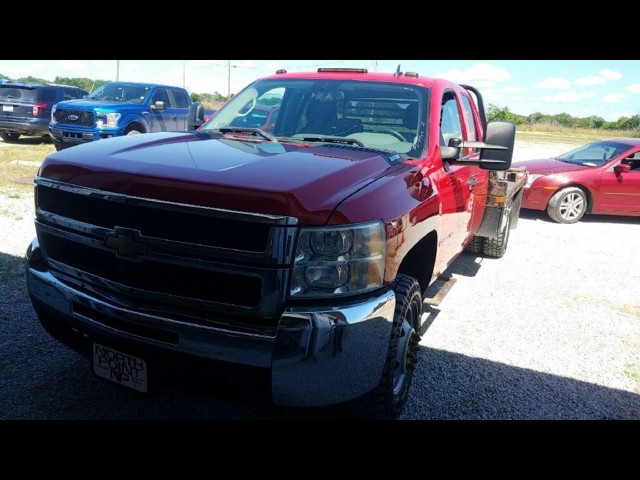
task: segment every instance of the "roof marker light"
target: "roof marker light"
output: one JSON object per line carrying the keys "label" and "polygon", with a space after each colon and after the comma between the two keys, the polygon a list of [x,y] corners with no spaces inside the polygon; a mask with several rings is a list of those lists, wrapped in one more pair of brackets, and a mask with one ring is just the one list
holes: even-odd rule
{"label": "roof marker light", "polygon": [[348,68],[318,68],[317,72],[320,73],[368,73],[368,69]]}

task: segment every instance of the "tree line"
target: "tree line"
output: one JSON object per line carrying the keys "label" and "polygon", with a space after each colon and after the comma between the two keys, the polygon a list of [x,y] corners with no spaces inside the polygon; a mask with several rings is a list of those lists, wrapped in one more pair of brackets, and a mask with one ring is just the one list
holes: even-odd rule
{"label": "tree line", "polygon": [[487,114],[488,120],[494,120],[509,121],[519,125],[548,124],[571,128],[580,128],[612,130],[640,131],[640,113],[630,117],[624,116],[615,121],[609,122],[598,116],[580,117],[575,117],[567,113],[562,113],[551,115],[536,112],[526,116],[513,113],[507,106],[501,107],[491,104],[490,103]]}
{"label": "tree line", "polygon": [[[103,84],[111,80],[98,80],[82,77],[64,77],[56,76],[52,82],[48,80],[31,76],[23,77],[16,79],[11,79],[0,72],[0,79],[9,80],[20,82],[46,84],[52,83],[56,84],[73,86],[81,88],[89,92],[91,92]],[[227,101],[228,97],[217,92],[211,93],[190,93],[192,101],[215,104],[221,104]]]}

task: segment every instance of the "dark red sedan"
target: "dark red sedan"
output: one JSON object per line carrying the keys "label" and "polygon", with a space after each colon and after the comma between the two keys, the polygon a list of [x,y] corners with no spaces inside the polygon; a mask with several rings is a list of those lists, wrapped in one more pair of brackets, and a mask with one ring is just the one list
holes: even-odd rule
{"label": "dark red sedan", "polygon": [[527,209],[546,210],[551,219],[560,223],[577,223],[586,213],[612,215],[640,216],[640,139],[614,138],[591,143],[554,158],[513,162],[514,167],[526,167],[529,172],[529,179],[524,191],[522,207]]}

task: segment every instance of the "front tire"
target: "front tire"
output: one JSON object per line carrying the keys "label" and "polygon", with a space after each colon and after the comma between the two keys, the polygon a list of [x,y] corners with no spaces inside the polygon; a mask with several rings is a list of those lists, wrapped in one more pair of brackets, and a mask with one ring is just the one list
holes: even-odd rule
{"label": "front tire", "polygon": [[139,135],[142,133],[139,128],[134,125],[127,127],[124,132],[125,135],[130,136]]}
{"label": "front tire", "polygon": [[570,187],[557,191],[549,201],[547,208],[547,212],[550,218],[556,222],[560,223],[569,224],[577,223],[585,214],[588,206],[586,194],[582,189],[575,187]]}
{"label": "front tire", "polygon": [[4,132],[0,132],[0,137],[3,141],[8,143],[11,142],[15,142],[19,139],[20,135],[19,133]]}
{"label": "front tire", "polygon": [[69,146],[62,142],[54,139],[52,139],[52,142],[57,152],[58,151],[59,151],[69,147]]}
{"label": "front tire", "polygon": [[396,296],[396,303],[389,347],[387,353],[387,357],[380,382],[377,387],[355,401],[353,405],[357,414],[366,418],[383,420],[395,419],[401,412],[406,402],[417,361],[418,345],[420,338],[418,332],[420,327],[422,311],[422,299],[420,286],[417,280],[407,275],[399,274],[392,286]]}

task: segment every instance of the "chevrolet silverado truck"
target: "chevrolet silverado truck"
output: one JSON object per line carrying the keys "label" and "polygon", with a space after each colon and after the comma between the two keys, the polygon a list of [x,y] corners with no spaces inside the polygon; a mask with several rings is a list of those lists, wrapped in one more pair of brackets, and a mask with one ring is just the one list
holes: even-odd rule
{"label": "chevrolet silverado truck", "polygon": [[189,110],[192,104],[191,99],[186,90],[182,88],[157,84],[122,82],[110,82],[102,85],[85,98],[60,102],[53,107],[49,127],[49,133],[56,150],[96,140],[126,135],[135,135],[143,133],[167,131],[186,131]]}
{"label": "chevrolet silverado truck", "polygon": [[[516,226],[526,171],[510,169],[516,126],[506,122],[486,122],[481,94],[473,87],[407,73],[369,73],[363,69],[322,69],[311,73],[278,73],[251,83],[205,123],[202,104],[191,107],[189,124],[195,131],[116,138],[57,152],[45,159],[35,179],[36,237],[27,250],[29,296],[41,323],[52,336],[89,358],[94,374],[143,393],[159,382],[197,372],[223,374],[235,379],[262,378],[275,405],[317,406],[347,402],[369,418],[396,418],[406,400],[418,356],[424,292],[464,249],[500,258],[507,248],[510,229]],[[278,107],[278,117],[265,129],[242,125],[242,118],[265,106]]]}

